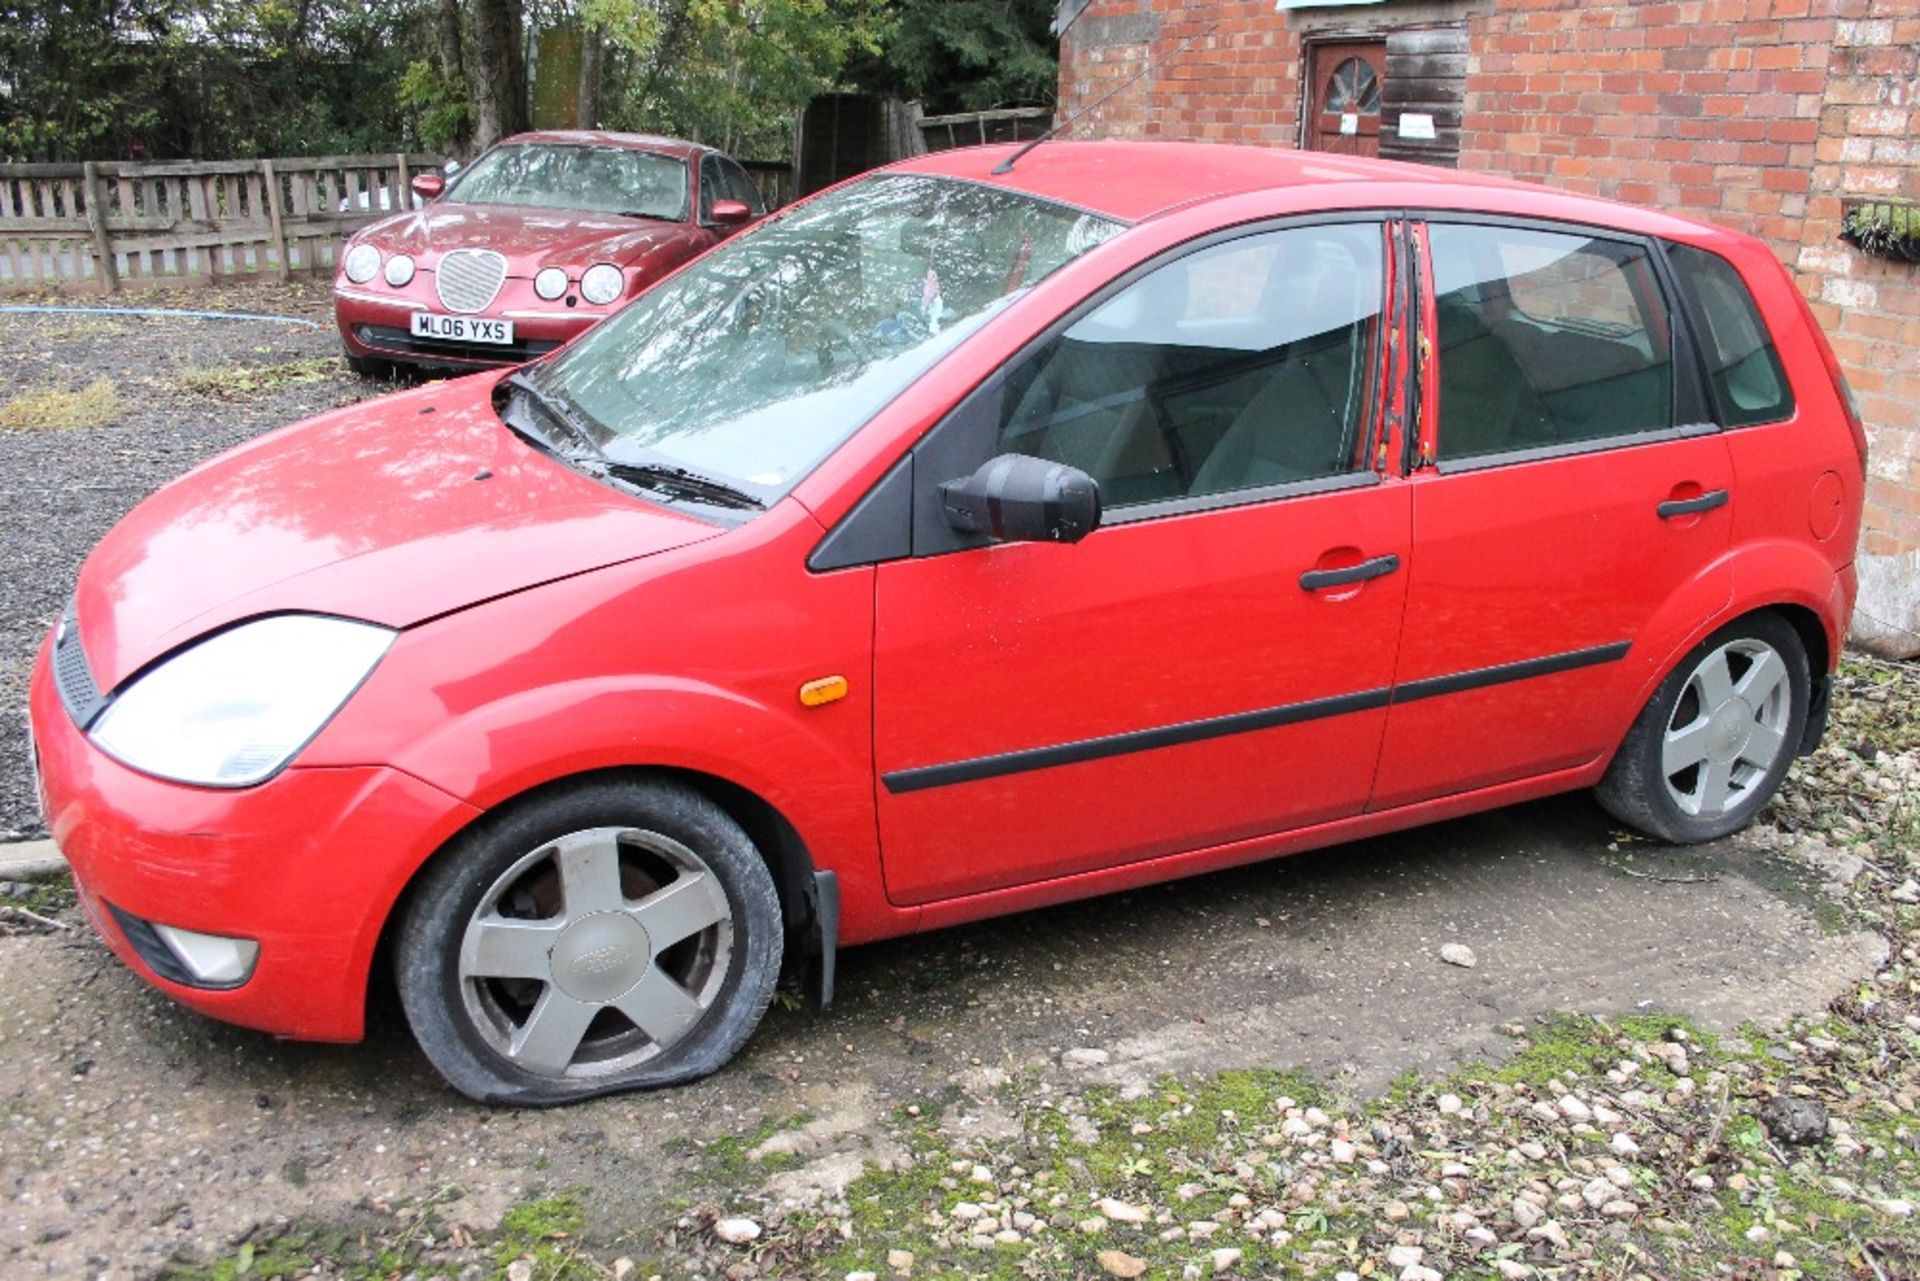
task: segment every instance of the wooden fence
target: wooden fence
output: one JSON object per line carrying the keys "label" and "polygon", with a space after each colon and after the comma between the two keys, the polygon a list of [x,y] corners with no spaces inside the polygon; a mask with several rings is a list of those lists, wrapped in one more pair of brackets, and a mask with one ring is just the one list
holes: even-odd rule
{"label": "wooden fence", "polygon": [[938,151],[968,146],[1033,140],[1052,126],[1054,111],[1050,108],[1011,108],[922,118],[917,122],[927,151]]}
{"label": "wooden fence", "polygon": [[107,292],[123,286],[246,278],[288,279],[292,274],[330,271],[340,243],[359,226],[409,206],[412,174],[439,166],[439,158],[418,153],[245,161],[0,165],[0,288],[71,288],[85,284]]}
{"label": "wooden fence", "polygon": [[[233,279],[289,279],[292,275],[330,272],[345,237],[369,222],[411,206],[411,175],[439,168],[440,158],[419,153],[246,161],[54,164],[0,164],[0,290],[93,288],[107,293],[125,286],[202,283]],[[792,199],[794,183],[790,164],[748,161],[744,166],[773,209]]]}

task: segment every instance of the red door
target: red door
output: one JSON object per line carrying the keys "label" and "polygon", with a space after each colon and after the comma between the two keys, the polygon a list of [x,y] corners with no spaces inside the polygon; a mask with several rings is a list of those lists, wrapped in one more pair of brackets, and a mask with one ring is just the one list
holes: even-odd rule
{"label": "red door", "polygon": [[1307,139],[1310,149],[1378,158],[1380,145],[1381,92],[1385,71],[1385,41],[1320,43],[1311,47]]}
{"label": "red door", "polygon": [[1405,484],[1388,484],[1098,530],[1079,545],[1007,544],[880,566],[876,591],[875,708],[880,825],[888,893],[898,903],[918,903],[1058,877],[1356,814],[1365,806],[1385,719],[1385,697],[1401,629],[1405,570],[1336,592],[1304,591],[1298,580],[1332,549],[1350,549],[1340,562],[1408,554],[1409,508]]}
{"label": "red door", "polygon": [[[1374,473],[1385,293],[1383,226],[1362,220],[1250,233],[1178,256],[1034,348],[1007,372],[995,413],[981,416],[980,458],[1015,452],[1080,467],[1102,487],[1105,523],[1080,543],[979,545],[882,564],[877,568],[874,679],[878,811],[888,894],[913,905],[1082,873],[1349,816],[1364,809],[1375,768],[1400,630],[1411,526],[1406,483]],[[915,467],[914,485],[934,486],[953,471]]]}
{"label": "red door", "polygon": [[1379,809],[1588,764],[1614,748],[1650,658],[1634,648],[1657,612],[1678,602],[1695,615],[1709,614],[1731,595],[1730,573],[1717,565],[1729,542],[1736,481],[1724,439],[1691,415],[1672,340],[1671,309],[1642,245],[1587,232],[1433,224],[1428,228],[1435,299],[1426,300],[1439,376],[1422,409],[1437,412],[1437,461],[1411,478],[1418,538],[1392,710],[1371,808]]}

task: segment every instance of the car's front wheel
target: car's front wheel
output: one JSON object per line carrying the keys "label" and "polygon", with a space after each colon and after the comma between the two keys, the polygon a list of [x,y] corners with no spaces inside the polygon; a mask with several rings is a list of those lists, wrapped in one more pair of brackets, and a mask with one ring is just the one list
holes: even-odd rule
{"label": "car's front wheel", "polygon": [[1811,689],[1807,651],[1793,627],[1769,612],[1738,619],[1703,641],[1668,676],[1639,715],[1596,791],[1599,801],[1617,818],[1649,834],[1676,843],[1696,843],[1726,836],[1749,823],[1775,792],[1786,774],[1805,731]]}
{"label": "car's front wheel", "polygon": [[357,356],[349,351],[344,354],[345,361],[350,371],[359,377],[381,381],[391,381],[396,377],[397,369],[393,362],[376,357]]}
{"label": "car's front wheel", "polygon": [[773,995],[782,955],[782,917],[770,870],[745,832],[718,806],[691,789],[653,778],[595,780],[550,791],[478,824],[439,857],[411,896],[398,937],[395,966],[401,1000],[421,1049],[454,1087],[479,1101],[540,1105],[690,1080],[716,1070],[741,1049]]}

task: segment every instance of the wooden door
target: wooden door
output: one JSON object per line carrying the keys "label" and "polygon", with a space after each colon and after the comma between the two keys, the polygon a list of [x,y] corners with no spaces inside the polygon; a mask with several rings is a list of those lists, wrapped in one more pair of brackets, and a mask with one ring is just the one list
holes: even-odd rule
{"label": "wooden door", "polygon": [[1372,157],[1379,156],[1382,89],[1385,71],[1385,41],[1334,41],[1311,46],[1307,143],[1311,149]]}

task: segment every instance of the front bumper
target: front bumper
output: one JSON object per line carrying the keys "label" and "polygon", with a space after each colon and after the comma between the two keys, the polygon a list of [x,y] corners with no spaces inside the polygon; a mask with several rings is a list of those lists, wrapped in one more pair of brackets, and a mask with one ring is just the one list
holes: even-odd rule
{"label": "front bumper", "polygon": [[[33,672],[29,703],[43,806],[54,839],[71,865],[78,896],[102,939],[136,973],[183,1005],[225,1021],[301,1039],[351,1041],[363,1035],[366,983],[382,929],[413,872],[478,812],[406,773],[386,767],[290,768],[258,787],[220,791],[166,782],[130,769],[98,751],[73,723],[53,686],[49,646],[44,645]],[[226,989],[189,986],[158,973],[117,918],[121,916],[259,942],[259,958],[247,982]]]}
{"label": "front bumper", "polygon": [[390,290],[379,284],[357,285],[338,279],[334,287],[336,321],[347,351],[357,357],[384,359],[440,367],[471,369],[517,364],[552,351],[606,317],[612,309],[581,303],[574,309],[536,298],[529,282],[509,278],[493,305],[477,315],[513,321],[515,342],[509,345],[460,343],[412,337],[409,318],[419,311],[445,312],[421,281],[431,281],[431,273],[423,271],[404,290]]}

